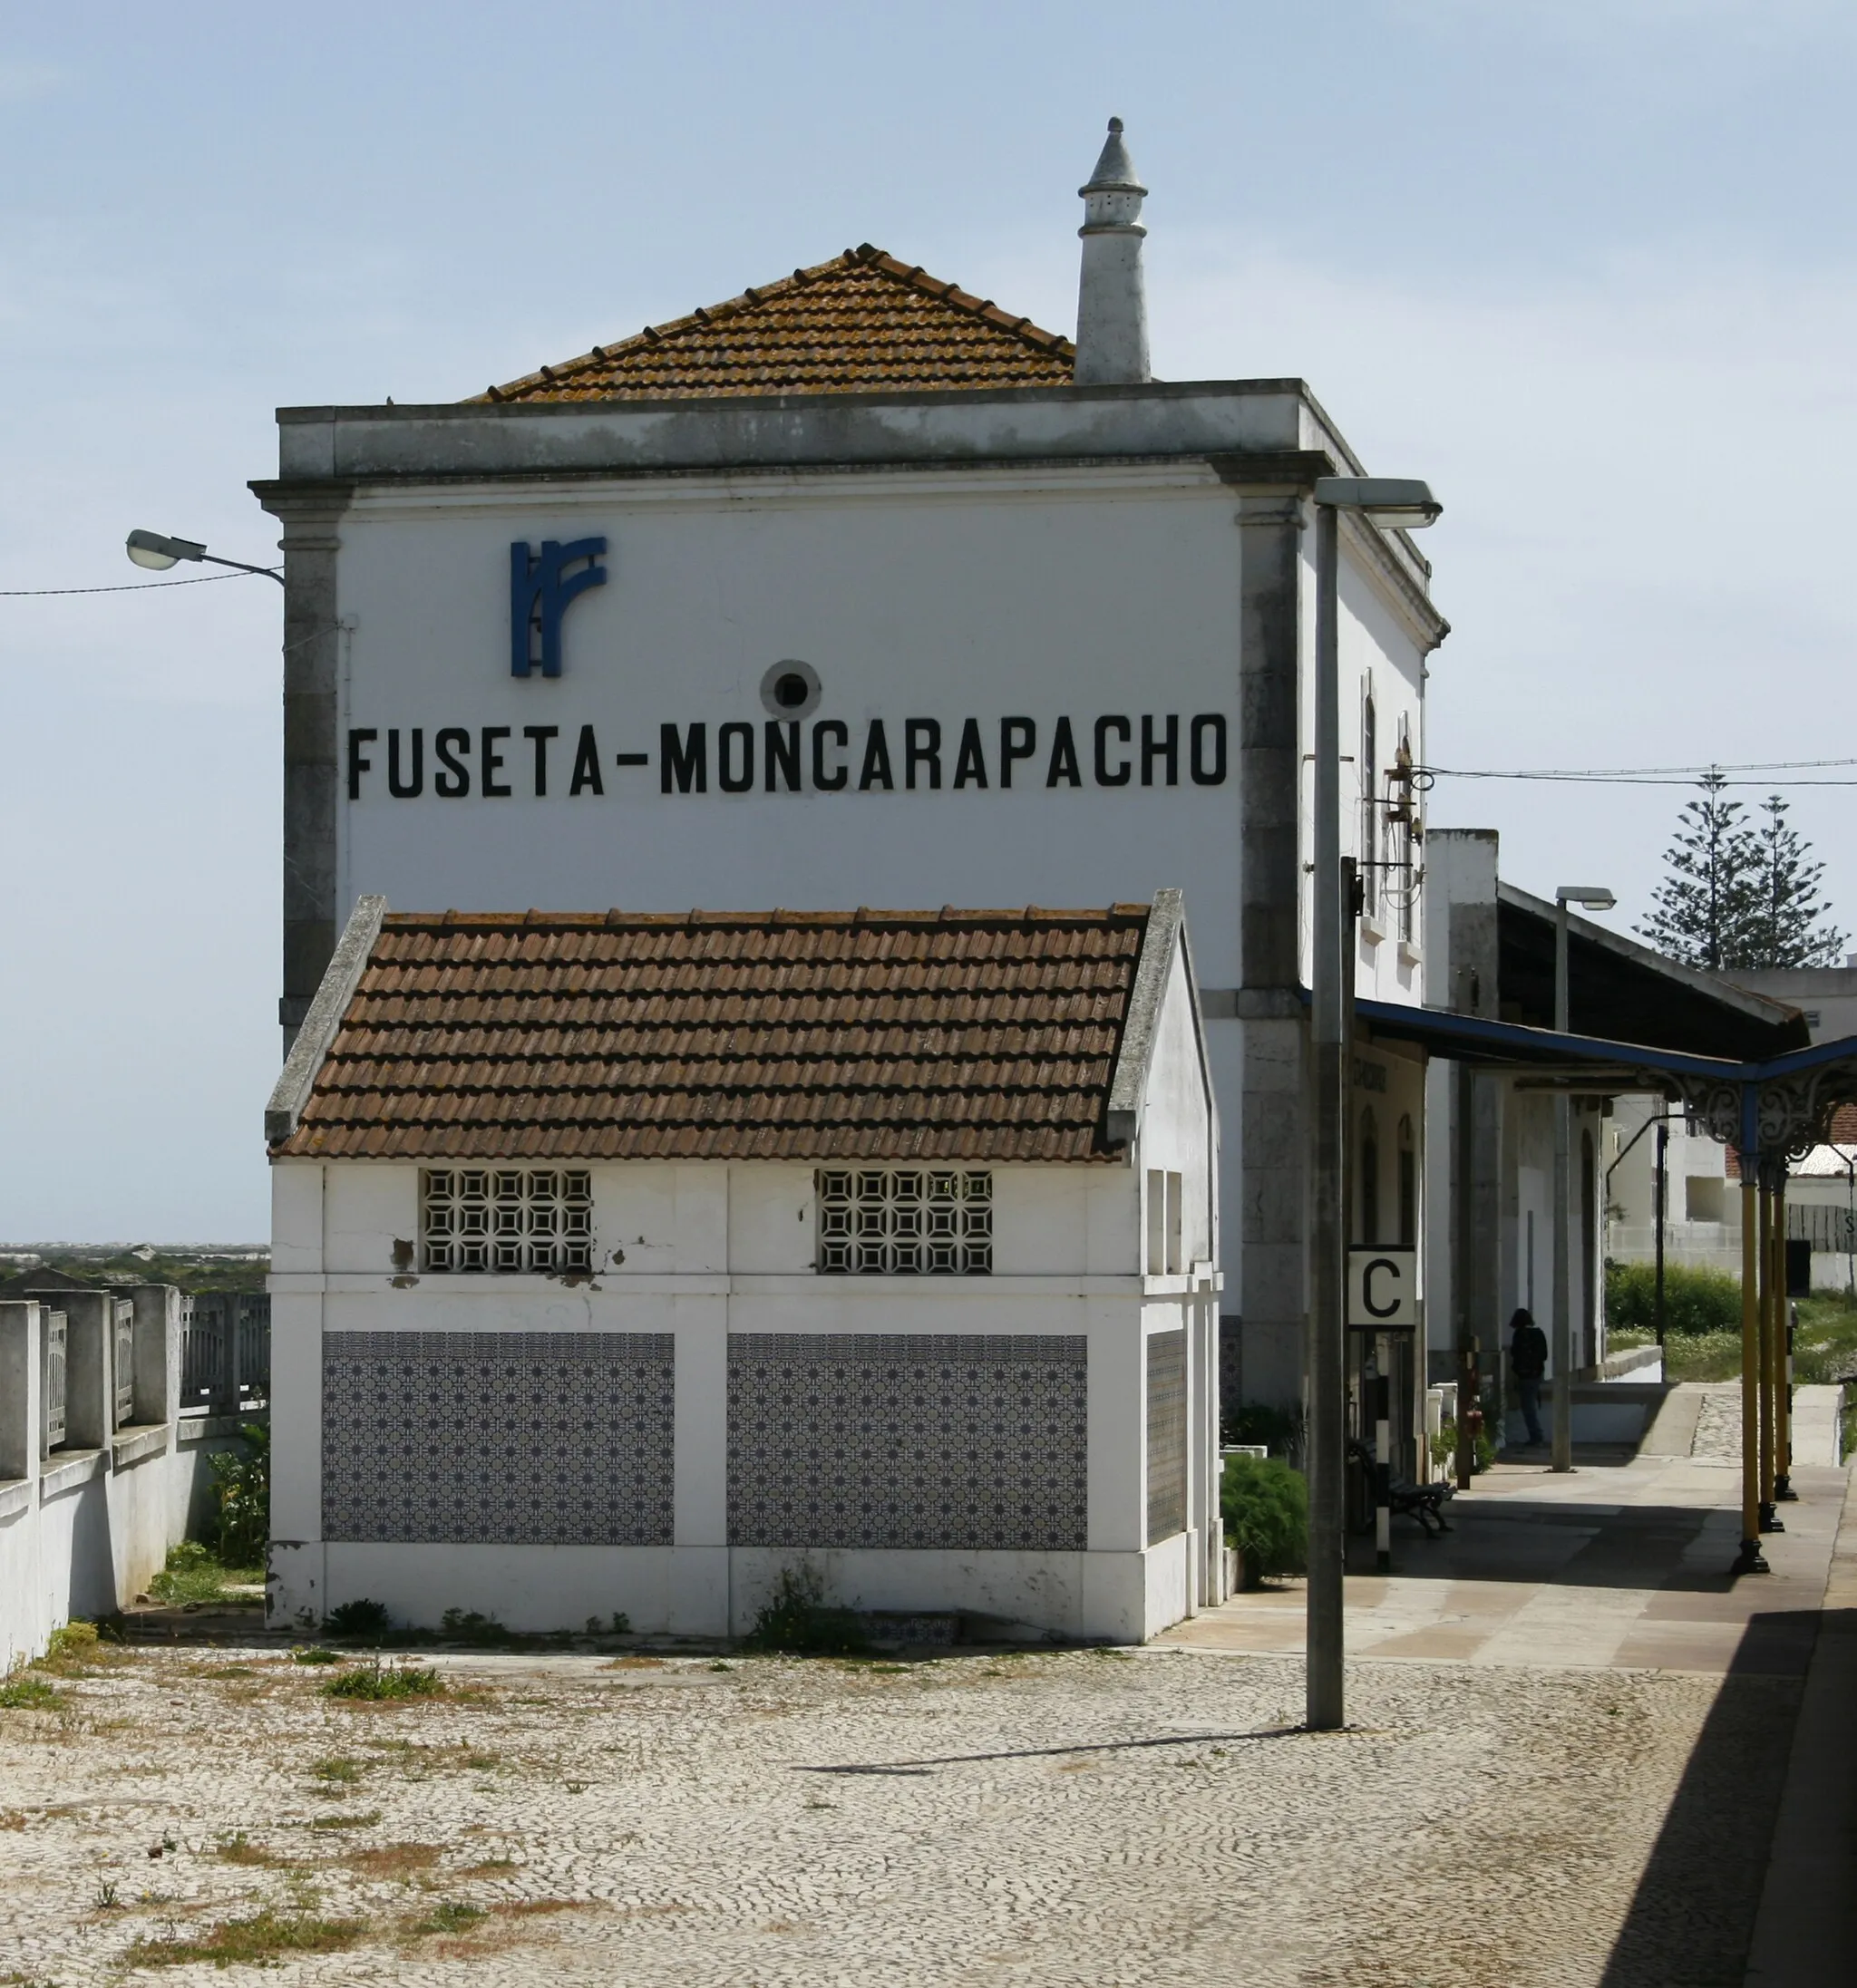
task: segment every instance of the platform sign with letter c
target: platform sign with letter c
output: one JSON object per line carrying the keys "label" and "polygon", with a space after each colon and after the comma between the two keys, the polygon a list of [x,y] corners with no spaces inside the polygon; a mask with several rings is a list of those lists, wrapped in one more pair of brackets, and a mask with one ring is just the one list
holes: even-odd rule
{"label": "platform sign with letter c", "polygon": [[1418,1322],[1417,1297],[1417,1252],[1411,1248],[1351,1247],[1348,1253],[1347,1324],[1354,1329],[1389,1330],[1415,1327]]}

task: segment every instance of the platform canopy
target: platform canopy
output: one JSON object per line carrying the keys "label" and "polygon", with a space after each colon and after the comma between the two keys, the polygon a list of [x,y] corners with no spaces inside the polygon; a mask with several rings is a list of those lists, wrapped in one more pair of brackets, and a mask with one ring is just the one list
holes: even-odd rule
{"label": "platform canopy", "polygon": [[1376,1042],[1405,1042],[1430,1053],[1550,1088],[1610,1093],[1645,1091],[1680,1100],[1714,1137],[1770,1167],[1782,1167],[1827,1139],[1832,1114],[1839,1105],[1857,1101],[1857,1037],[1848,1037],[1751,1060],[1724,1058],[1395,1003],[1362,999],[1354,1005],[1356,1030]]}

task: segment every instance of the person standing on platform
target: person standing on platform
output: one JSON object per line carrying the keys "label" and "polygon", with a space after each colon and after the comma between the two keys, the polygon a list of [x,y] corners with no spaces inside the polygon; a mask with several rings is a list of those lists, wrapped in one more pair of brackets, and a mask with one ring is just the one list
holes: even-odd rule
{"label": "person standing on platform", "polygon": [[1512,1318],[1510,1354],[1530,1446],[1540,1447],[1545,1441],[1540,1421],[1541,1389],[1547,1364],[1549,1342],[1527,1308],[1518,1308]]}

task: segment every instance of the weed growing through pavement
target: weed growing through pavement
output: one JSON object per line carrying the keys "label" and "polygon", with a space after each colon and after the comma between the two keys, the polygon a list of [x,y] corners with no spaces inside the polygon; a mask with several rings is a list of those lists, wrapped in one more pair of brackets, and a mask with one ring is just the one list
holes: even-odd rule
{"label": "weed growing through pavement", "polygon": [[95,1908],[101,1911],[117,1908],[119,1905],[118,1887],[116,1882],[103,1882],[98,1888],[95,1897]]}
{"label": "weed growing through pavement", "polygon": [[439,1861],[440,1848],[433,1845],[403,1842],[360,1849],[348,1853],[344,1861],[353,1869],[366,1876],[410,1880],[413,1874],[429,1869]]}
{"label": "weed growing through pavement", "polygon": [[864,1654],[868,1641],[852,1611],[826,1604],[822,1579],[815,1568],[803,1563],[798,1566],[783,1568],[772,1594],[757,1613],[753,1628],[744,1641],[744,1647],[752,1651],[796,1654],[841,1656]]}
{"label": "weed growing through pavement", "polygon": [[344,1671],[318,1687],[323,1696],[354,1702],[382,1702],[435,1698],[446,1695],[446,1687],[435,1669],[407,1666],[382,1666],[376,1665]]}
{"label": "weed growing through pavement", "polygon": [[333,1757],[319,1760],[312,1765],[311,1773],[315,1779],[328,1783],[343,1785],[353,1785],[360,1781],[365,1764],[348,1757]]}
{"label": "weed growing through pavement", "polygon": [[426,1916],[407,1925],[406,1932],[414,1936],[460,1933],[474,1925],[486,1916],[484,1908],[462,1901],[442,1901],[433,1908]]}
{"label": "weed growing through pavement", "polygon": [[355,1944],[367,1930],[361,1919],[326,1919],[308,1913],[281,1914],[267,1906],[244,1918],[225,1922],[199,1934],[166,1939],[138,1938],[123,1956],[130,1967],[162,1966],[208,1961],[222,1968],[234,1964],[264,1964],[289,1954],[340,1951]]}
{"label": "weed growing through pavement", "polygon": [[313,1830],[325,1831],[366,1828],[378,1824],[382,1818],[380,1810],[348,1815],[330,1814],[311,1818],[307,1826]]}
{"label": "weed growing through pavement", "polygon": [[273,1867],[286,1866],[288,1861],[260,1845],[252,1843],[243,1829],[220,1837],[215,1852],[220,1861],[240,1866]]}
{"label": "weed growing through pavement", "polygon": [[63,1696],[48,1680],[31,1672],[22,1671],[0,1682],[0,1709],[15,1710],[51,1711],[57,1709],[64,1703]]}

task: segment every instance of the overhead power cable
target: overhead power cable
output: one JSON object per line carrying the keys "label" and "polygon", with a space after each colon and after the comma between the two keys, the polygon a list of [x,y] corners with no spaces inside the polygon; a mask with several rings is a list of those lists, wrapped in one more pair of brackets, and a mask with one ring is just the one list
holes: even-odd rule
{"label": "overhead power cable", "polygon": [[243,571],[233,571],[173,580],[129,583],[115,586],[60,588],[0,589],[0,597],[39,597],[106,594],[165,587],[183,587],[249,577],[252,574]]}
{"label": "overhead power cable", "polygon": [[1796,761],[1602,769],[1471,769],[1426,766],[1417,771],[1426,785],[1441,777],[1598,784],[1695,785],[1710,773],[1722,776],[1721,784],[1729,787],[1857,787],[1857,778],[1791,778],[1778,781],[1729,777],[1734,775],[1810,772],[1823,769],[1857,767],[1857,757]]}

